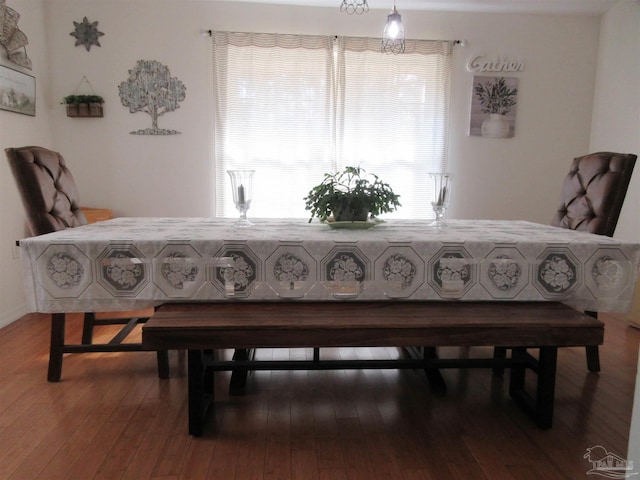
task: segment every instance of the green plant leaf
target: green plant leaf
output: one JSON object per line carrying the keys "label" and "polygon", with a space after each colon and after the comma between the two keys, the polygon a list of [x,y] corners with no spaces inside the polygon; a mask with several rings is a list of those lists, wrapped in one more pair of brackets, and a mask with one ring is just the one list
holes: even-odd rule
{"label": "green plant leaf", "polygon": [[306,210],[310,211],[309,223],[316,217],[325,222],[333,213],[336,208],[342,208],[345,204],[347,196],[349,202],[357,205],[357,209],[366,208],[373,217],[396,210],[401,205],[399,201],[399,195],[395,194],[390,186],[382,181],[374,174],[367,174],[365,170],[360,167],[347,166],[342,172],[336,172],[332,174],[325,173],[323,181],[318,185],[312,188],[304,199]]}

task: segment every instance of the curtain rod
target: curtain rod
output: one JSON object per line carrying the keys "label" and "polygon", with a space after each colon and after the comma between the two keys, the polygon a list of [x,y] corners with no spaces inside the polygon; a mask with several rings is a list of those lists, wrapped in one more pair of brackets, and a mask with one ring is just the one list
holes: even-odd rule
{"label": "curtain rod", "polygon": [[[429,41],[451,41],[454,45],[458,45],[462,47],[466,47],[466,40],[462,39],[463,40],[442,40],[424,39],[420,39],[418,40]],[[211,37],[214,31],[215,30],[209,29],[200,29],[200,35],[204,37]],[[333,35],[334,39],[338,39],[338,35]],[[248,33],[246,32],[228,32],[231,33]]]}

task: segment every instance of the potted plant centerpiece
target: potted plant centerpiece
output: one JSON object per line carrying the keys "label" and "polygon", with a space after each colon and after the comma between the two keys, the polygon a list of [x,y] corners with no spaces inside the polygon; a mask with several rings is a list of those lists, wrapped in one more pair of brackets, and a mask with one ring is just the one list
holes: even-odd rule
{"label": "potted plant centerpiece", "polygon": [[343,171],[324,175],[323,181],[318,185],[312,188],[305,199],[306,203],[305,209],[311,211],[310,223],[315,216],[322,221],[329,221],[331,216],[335,222],[365,222],[383,213],[392,212],[400,206],[399,197],[388,184],[383,182],[375,174],[368,174],[360,167],[347,166]]}
{"label": "potted plant centerpiece", "polygon": [[103,110],[102,105],[104,102],[103,97],[96,95],[69,95],[64,97],[63,102],[66,106],[67,116],[72,117],[103,117]]}
{"label": "potted plant centerpiece", "polygon": [[509,88],[504,77],[499,77],[486,82],[477,83],[474,87],[474,92],[481,106],[482,112],[489,114],[489,118],[483,121],[481,128],[481,132],[484,137],[504,138],[509,136],[509,123],[504,117],[517,104],[517,88]]}

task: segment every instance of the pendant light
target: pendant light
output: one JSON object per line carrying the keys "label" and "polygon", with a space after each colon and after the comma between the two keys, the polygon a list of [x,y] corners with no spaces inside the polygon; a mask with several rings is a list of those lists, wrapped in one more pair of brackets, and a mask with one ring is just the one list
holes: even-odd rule
{"label": "pendant light", "polygon": [[401,21],[401,16],[398,12],[395,5],[395,0],[392,12],[388,15],[383,34],[382,43],[382,52],[390,54],[399,54],[404,52],[405,48],[405,39],[404,28]]}
{"label": "pendant light", "polygon": [[365,13],[369,11],[369,6],[367,0],[342,0],[340,8],[341,12],[346,12],[347,14],[351,14],[355,13],[357,14],[361,14]]}

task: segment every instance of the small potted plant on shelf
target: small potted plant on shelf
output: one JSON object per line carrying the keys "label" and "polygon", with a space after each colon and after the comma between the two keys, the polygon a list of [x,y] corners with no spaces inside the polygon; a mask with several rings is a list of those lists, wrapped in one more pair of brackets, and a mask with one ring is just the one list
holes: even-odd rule
{"label": "small potted plant on shelf", "polygon": [[103,117],[103,110],[102,105],[104,101],[102,97],[98,95],[69,95],[63,98],[63,102],[66,106],[67,116],[72,117]]}
{"label": "small potted plant on shelf", "polygon": [[331,216],[335,222],[354,221],[364,222],[381,214],[394,211],[400,206],[399,197],[388,184],[383,182],[375,174],[368,174],[360,167],[347,166],[343,171],[325,175],[323,181],[318,185],[312,188],[305,199],[306,204],[305,209],[311,211],[310,223],[315,216],[322,221],[329,221]]}

